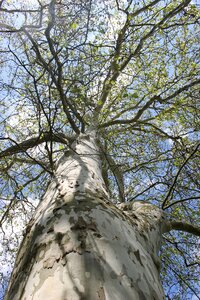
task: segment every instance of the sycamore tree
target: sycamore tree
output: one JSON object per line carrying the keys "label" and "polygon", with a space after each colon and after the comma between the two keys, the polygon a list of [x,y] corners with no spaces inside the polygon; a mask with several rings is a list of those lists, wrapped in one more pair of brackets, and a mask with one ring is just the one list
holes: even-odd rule
{"label": "sycamore tree", "polygon": [[[100,0],[34,0],[28,1],[0,0],[1,73],[0,156],[0,223],[3,231],[6,221],[14,231],[14,217],[23,215],[27,224],[21,242],[5,297],[6,300],[45,299],[51,300],[102,299],[150,300],[169,299],[200,299],[198,287],[199,264],[197,247],[200,234],[198,225],[200,190],[199,164],[200,150],[199,54],[198,50],[200,14],[198,4],[190,0]],[[5,233],[4,240],[9,251],[11,242]],[[41,199],[35,211],[34,199]]]}

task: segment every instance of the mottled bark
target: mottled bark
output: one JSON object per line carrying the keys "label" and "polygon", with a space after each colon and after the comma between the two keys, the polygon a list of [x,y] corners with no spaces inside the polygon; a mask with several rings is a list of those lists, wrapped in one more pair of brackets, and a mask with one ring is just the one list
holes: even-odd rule
{"label": "mottled bark", "polygon": [[140,300],[144,299],[151,300],[165,299],[159,276],[160,263],[157,254],[160,246],[163,220],[162,211],[149,203],[135,202],[128,208],[122,204],[116,208],[109,200],[109,195],[102,176],[99,150],[92,135],[82,135],[73,143],[72,148],[60,159],[54,176],[32,220],[27,228],[26,234],[20,248],[5,300],[75,300],[79,299],[93,300],[100,299],[104,300],[125,299]]}

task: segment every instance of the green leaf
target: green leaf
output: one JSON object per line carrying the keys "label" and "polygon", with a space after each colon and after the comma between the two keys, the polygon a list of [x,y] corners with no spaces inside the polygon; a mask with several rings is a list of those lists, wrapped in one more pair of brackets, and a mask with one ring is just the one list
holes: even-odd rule
{"label": "green leaf", "polygon": [[73,23],[69,26],[73,29],[75,29],[79,26],[78,25],[77,23]]}
{"label": "green leaf", "polygon": [[135,92],[136,93],[132,94],[133,98],[138,98],[138,94]]}

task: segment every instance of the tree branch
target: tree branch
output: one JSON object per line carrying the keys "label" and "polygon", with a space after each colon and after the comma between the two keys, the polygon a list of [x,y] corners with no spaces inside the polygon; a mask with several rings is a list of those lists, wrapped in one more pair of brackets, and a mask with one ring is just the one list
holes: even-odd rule
{"label": "tree branch", "polygon": [[199,200],[200,200],[200,196],[191,196],[191,197],[183,199],[177,200],[174,202],[173,202],[170,204],[166,206],[165,205],[165,209],[167,209],[171,207],[180,203],[182,203],[186,201]]}
{"label": "tree branch", "polygon": [[[142,12],[146,10],[150,7],[153,6],[161,0],[156,0],[154,1],[148,5],[138,10],[131,14],[127,13],[126,11],[127,16],[126,21],[124,25],[120,30],[117,39],[115,47],[115,51],[113,55],[113,60],[111,61],[107,76],[106,77],[104,81],[103,86],[102,93],[100,99],[99,104],[97,104],[95,111],[95,116],[97,116],[103,107],[112,88],[113,84],[117,79],[121,73],[125,68],[133,57],[138,55],[143,45],[144,40],[145,40],[150,36],[152,35],[155,30],[153,30],[150,34],[144,36],[140,41],[134,52],[129,55],[127,59],[122,62],[121,65],[118,62],[119,59],[121,54],[122,47],[125,42],[125,38],[126,34],[127,31],[130,26],[130,20],[134,17],[138,15]],[[160,21],[155,27],[156,30],[158,24],[160,24]]]}
{"label": "tree branch", "polygon": [[[80,133],[79,129],[78,128],[70,114],[68,107],[71,108],[73,113],[74,113],[74,110],[69,102],[66,97],[62,87],[62,75],[60,67],[59,70],[58,79],[56,79],[55,72],[51,66],[49,61],[49,63],[48,64],[42,56],[37,43],[33,38],[29,32],[24,28],[23,31],[29,39],[31,42],[33,46],[33,49],[35,53],[38,60],[44,68],[51,76],[51,77],[59,92],[63,106],[63,109],[72,128],[76,133]],[[55,58],[55,56],[52,57]]]}
{"label": "tree branch", "polygon": [[178,221],[168,221],[166,225],[167,225],[165,229],[165,232],[170,232],[168,231],[174,230],[181,231],[193,234],[193,235],[200,236],[200,227],[195,226],[189,223]]}
{"label": "tree branch", "polygon": [[31,138],[20,143],[18,143],[15,141],[9,138],[0,138],[0,140],[11,140],[11,141],[16,144],[0,152],[0,158],[2,158],[13,155],[14,154],[25,152],[29,149],[39,145],[45,142],[53,141],[55,142],[59,142],[67,145],[73,141],[73,137],[66,137],[64,134],[60,133],[54,134],[47,132],[44,133],[40,135],[41,136]]}
{"label": "tree branch", "polygon": [[59,61],[58,53],[55,49],[54,47],[54,43],[50,35],[50,33],[56,22],[56,16],[55,7],[56,1],[52,0],[49,5],[49,11],[50,19],[47,27],[45,31],[45,35],[47,40],[50,51],[57,65],[58,76],[56,82],[54,82],[56,85],[60,94],[62,103],[63,104],[63,108],[66,114],[68,119],[73,127],[76,133],[79,133],[79,130],[74,121],[71,117],[69,112],[67,106],[71,109],[73,113],[81,123],[83,127],[83,123],[84,123],[82,118],[74,108],[73,106],[66,96],[63,90],[63,86],[62,77],[63,77],[62,64],[60,60]]}
{"label": "tree branch", "polygon": [[194,150],[183,163],[179,169],[170,188],[162,204],[162,209],[166,209],[165,205],[167,202],[173,191],[173,189],[176,183],[181,172],[184,167],[193,156],[198,150],[198,149],[200,145],[200,142],[195,148]]}
{"label": "tree branch", "polygon": [[172,94],[169,96],[165,98],[161,98],[161,96],[160,95],[156,95],[149,99],[144,106],[140,109],[138,111],[135,116],[131,119],[122,119],[112,120],[102,124],[98,127],[102,128],[105,128],[109,126],[117,125],[118,124],[120,125],[125,124],[129,124],[137,122],[145,111],[157,100],[160,103],[164,103],[180,94],[181,92],[186,91],[191,87],[192,87],[200,83],[200,79],[198,79],[180,88]]}

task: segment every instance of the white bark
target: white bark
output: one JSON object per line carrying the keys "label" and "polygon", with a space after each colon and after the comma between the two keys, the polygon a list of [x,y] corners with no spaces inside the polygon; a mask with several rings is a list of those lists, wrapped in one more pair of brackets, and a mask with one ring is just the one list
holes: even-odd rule
{"label": "white bark", "polygon": [[100,299],[104,300],[125,299],[140,300],[145,299],[151,300],[165,299],[159,277],[159,260],[157,254],[160,246],[163,217],[159,209],[146,203],[136,202],[124,212],[110,203],[108,193],[101,174],[101,164],[98,147],[95,142],[95,137],[85,135],[78,138],[67,155],[62,158],[58,164],[55,175],[27,230],[27,232],[19,251],[9,287],[5,300],[93,300]]}

